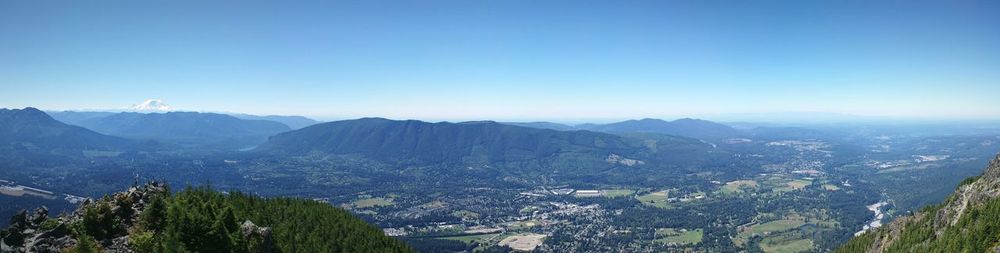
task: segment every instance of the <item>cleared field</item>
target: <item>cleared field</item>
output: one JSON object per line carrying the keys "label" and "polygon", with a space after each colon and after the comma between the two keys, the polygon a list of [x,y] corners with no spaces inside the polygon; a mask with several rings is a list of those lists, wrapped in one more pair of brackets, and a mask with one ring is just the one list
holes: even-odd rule
{"label": "cleared field", "polygon": [[749,190],[756,190],[759,186],[758,182],[751,180],[738,180],[736,181],[728,182],[719,190],[723,193],[728,194],[743,193]]}
{"label": "cleared field", "polygon": [[377,197],[375,198],[364,198],[356,200],[352,202],[352,206],[356,208],[367,208],[371,207],[390,206],[394,205],[392,199]]}
{"label": "cleared field", "polygon": [[635,197],[644,204],[653,206],[661,208],[669,208],[670,204],[667,199],[668,197],[668,191],[659,191]]}
{"label": "cleared field", "polygon": [[611,190],[601,190],[601,192],[602,196],[610,198],[623,197],[629,196],[635,193],[635,190],[623,189],[615,189]]}
{"label": "cleared field", "polygon": [[773,238],[766,238],[760,242],[760,246],[763,251],[769,253],[793,253],[804,252],[809,251],[813,249],[813,242],[809,239],[803,239],[784,241],[780,241]]}
{"label": "cleared field", "polygon": [[460,218],[469,219],[474,219],[479,218],[479,214],[471,211],[465,210],[459,210],[451,213],[452,216]]}
{"label": "cleared field", "polygon": [[519,235],[515,235],[505,238],[498,243],[502,246],[507,246],[513,249],[521,251],[532,251],[539,245],[541,245],[546,235],[538,234],[523,234]]}
{"label": "cleared field", "polygon": [[489,240],[494,238],[500,235],[500,233],[493,233],[489,234],[465,235],[455,236],[439,237],[435,237],[435,239],[453,240],[458,241],[469,244],[469,243],[478,242]]}
{"label": "cleared field", "polygon": [[782,219],[752,226],[750,230],[753,233],[761,234],[768,233],[784,231],[792,229],[797,228],[805,224],[805,222],[799,219]]}
{"label": "cleared field", "polygon": [[507,228],[510,229],[514,230],[521,229],[525,229],[540,225],[540,223],[536,221],[532,220],[527,220],[529,221],[519,221],[511,222],[507,223]]}
{"label": "cleared field", "polygon": [[823,189],[826,190],[831,191],[835,191],[840,190],[840,187],[837,186],[832,184],[826,184],[822,185]]}
{"label": "cleared field", "polygon": [[812,181],[805,180],[799,179],[792,179],[794,180],[787,181],[777,185],[772,191],[779,192],[786,192],[798,190],[804,188],[812,183]]}
{"label": "cleared field", "polygon": [[703,230],[699,229],[693,230],[688,230],[667,228],[656,229],[654,242],[658,243],[669,244],[696,244],[701,242],[704,234]]}
{"label": "cleared field", "polygon": [[739,246],[743,246],[753,235],[765,235],[782,232],[798,228],[806,224],[802,218],[792,218],[790,219],[784,219],[772,221],[760,224],[756,224],[748,227],[743,227],[733,239],[733,243]]}
{"label": "cleared field", "polygon": [[801,189],[811,184],[812,182],[810,181],[797,179],[787,183],[788,187],[793,188],[791,189],[795,190]]}

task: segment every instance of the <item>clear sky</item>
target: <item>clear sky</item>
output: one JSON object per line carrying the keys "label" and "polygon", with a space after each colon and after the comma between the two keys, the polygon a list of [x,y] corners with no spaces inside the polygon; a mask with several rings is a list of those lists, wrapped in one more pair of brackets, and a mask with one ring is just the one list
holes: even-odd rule
{"label": "clear sky", "polygon": [[11,1],[0,1],[0,107],[38,107],[44,109],[115,109],[154,97],[183,110],[305,115],[325,119],[371,116],[428,119],[579,119],[664,117],[713,114],[812,111],[903,117],[958,118],[1000,118],[1000,1],[588,1],[252,1]]}

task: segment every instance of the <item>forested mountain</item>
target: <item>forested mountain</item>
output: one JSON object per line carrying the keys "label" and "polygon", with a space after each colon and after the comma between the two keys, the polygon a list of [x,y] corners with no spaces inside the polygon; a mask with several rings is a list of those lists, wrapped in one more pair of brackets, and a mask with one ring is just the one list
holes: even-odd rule
{"label": "forested mountain", "polygon": [[105,117],[93,118],[79,122],[79,125],[98,132],[110,135],[136,139],[150,139],[192,148],[240,149],[256,145],[266,140],[268,136],[290,130],[288,126],[277,122],[264,120],[246,120],[223,114],[190,112],[146,113],[137,113],[125,112]]}
{"label": "forested mountain", "polygon": [[29,214],[23,211],[11,218],[11,225],[0,233],[2,252],[398,252],[412,252],[410,248],[398,240],[385,236],[382,231],[356,218],[347,211],[317,201],[289,198],[263,198],[236,192],[223,194],[208,188],[189,188],[172,195],[164,185],[154,183],[110,195],[96,201],[84,203],[76,212],[58,217],[50,217],[44,207]]}
{"label": "forested mountain", "polygon": [[1000,251],[1000,182],[1000,155],[989,164],[982,176],[970,178],[961,183],[957,190],[941,204],[927,207],[912,215],[899,218],[886,226],[865,233],[852,239],[840,248],[837,252],[995,252]]}
{"label": "forested mountain", "polygon": [[299,129],[319,123],[319,122],[309,118],[301,116],[288,116],[272,115],[262,116],[246,114],[228,114],[234,117],[241,119],[252,120],[264,120],[277,122],[286,125],[292,129]]}
{"label": "forested mountain", "polygon": [[261,152],[281,154],[303,155],[312,153],[327,154],[360,154],[372,159],[393,162],[416,164],[447,163],[487,163],[542,159],[579,158],[594,160],[604,160],[610,153],[629,154],[636,152],[637,148],[628,144],[621,136],[585,131],[560,131],[513,126],[494,122],[432,123],[413,120],[400,121],[377,118],[360,119],[330,122],[276,135],[256,149]]}
{"label": "forested mountain", "polygon": [[136,143],[124,139],[100,134],[82,127],[74,126],[57,121],[38,109],[28,107],[23,109],[0,109],[0,149],[13,152],[28,151],[35,151],[43,153],[50,153],[77,154],[84,150],[107,151],[127,149]]}

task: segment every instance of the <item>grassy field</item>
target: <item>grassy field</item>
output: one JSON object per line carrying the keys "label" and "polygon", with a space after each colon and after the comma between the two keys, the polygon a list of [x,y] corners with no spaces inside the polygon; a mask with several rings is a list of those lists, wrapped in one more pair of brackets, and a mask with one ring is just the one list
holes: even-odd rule
{"label": "grassy field", "polygon": [[668,191],[659,191],[635,197],[644,204],[649,205],[656,207],[663,208],[669,208],[671,204],[667,201],[668,195]]}
{"label": "grassy field", "polygon": [[453,211],[451,215],[455,217],[469,219],[474,219],[479,218],[479,214],[471,211],[465,210],[460,210],[456,211]]}
{"label": "grassy field", "polygon": [[794,179],[792,180],[783,182],[782,184],[778,184],[772,191],[779,192],[786,192],[798,190],[803,188],[813,183],[811,181],[799,179]]}
{"label": "grassy field", "polygon": [[809,251],[813,249],[813,242],[809,239],[801,239],[784,241],[769,237],[762,240],[760,246],[763,251],[767,253],[793,253],[804,252]]}
{"label": "grassy field", "polygon": [[802,218],[794,218],[792,219],[785,219],[777,220],[751,226],[748,228],[742,228],[732,240],[737,246],[743,246],[754,234],[761,235],[782,232],[794,229],[806,224]]}
{"label": "grassy field", "polygon": [[466,235],[455,236],[439,237],[434,238],[438,239],[451,240],[460,241],[464,243],[470,243],[483,241],[491,239],[496,237],[501,233],[494,233],[490,234]]}
{"label": "grassy field", "polygon": [[367,208],[371,207],[390,206],[394,205],[392,199],[377,197],[373,198],[369,197],[370,198],[364,198],[356,200],[351,204],[356,208]]}
{"label": "grassy field", "polygon": [[681,230],[670,228],[662,228],[656,230],[654,242],[668,244],[672,243],[677,244],[695,244],[700,243],[703,237],[703,230],[699,229],[695,230]]}
{"label": "grassy field", "polygon": [[823,189],[830,191],[835,191],[840,190],[840,187],[837,186],[832,184],[825,184],[821,186],[823,187]]}
{"label": "grassy field", "polygon": [[729,194],[743,193],[747,191],[747,190],[756,189],[760,186],[756,181],[752,180],[739,180],[726,183],[720,190],[722,193]]}
{"label": "grassy field", "polygon": [[750,232],[760,234],[784,231],[792,229],[797,228],[805,224],[805,222],[799,219],[782,219],[752,226]]}
{"label": "grassy field", "polygon": [[537,226],[539,225],[539,222],[534,220],[530,220],[526,221],[519,221],[511,222],[507,223],[507,228],[513,230],[521,229],[525,229]]}
{"label": "grassy field", "polygon": [[811,184],[813,182],[806,180],[797,179],[791,181],[787,183],[788,187],[794,190],[802,189],[803,188]]}
{"label": "grassy field", "polygon": [[610,198],[623,197],[629,196],[635,193],[635,191],[634,190],[624,189],[614,189],[612,190],[601,190],[601,192],[602,196]]}

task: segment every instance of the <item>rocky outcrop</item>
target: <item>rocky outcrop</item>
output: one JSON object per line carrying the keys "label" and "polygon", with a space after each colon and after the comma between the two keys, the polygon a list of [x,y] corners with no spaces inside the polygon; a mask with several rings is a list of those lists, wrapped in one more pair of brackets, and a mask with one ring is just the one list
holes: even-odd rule
{"label": "rocky outcrop", "polygon": [[971,183],[960,186],[953,195],[947,201],[945,206],[936,213],[935,225],[936,231],[940,232],[945,227],[955,225],[969,207],[981,204],[989,200],[997,198],[1000,194],[1000,157],[992,161],[985,172],[976,180]]}
{"label": "rocky outcrop", "polygon": [[[133,187],[126,191],[113,194],[98,200],[85,200],[78,209],[72,213],[57,217],[49,217],[47,208],[41,207],[30,213],[23,210],[11,218],[10,226],[0,232],[0,252],[62,252],[66,249],[74,247],[80,242],[71,228],[78,227],[86,212],[86,208],[101,205],[108,205],[112,213],[121,218],[120,227],[114,230],[122,232],[115,234],[111,234],[106,238],[97,242],[103,252],[133,252],[127,231],[133,231],[143,211],[156,195],[162,196],[167,194],[167,189],[165,185],[157,183],[150,183],[143,186]],[[250,242],[259,243],[259,252],[269,252],[273,247],[270,228],[257,226],[247,220],[242,227],[244,235]]]}
{"label": "rocky outcrop", "polygon": [[49,220],[48,209],[44,207],[40,207],[30,214],[27,211],[23,210],[11,218],[11,224],[7,229],[3,231],[3,237],[0,241],[0,252],[61,252],[65,245],[70,245],[75,244],[76,240],[69,236],[69,231],[65,223],[55,220]]}
{"label": "rocky outcrop", "polygon": [[274,247],[273,244],[271,235],[272,231],[269,227],[262,227],[256,226],[253,222],[249,221],[245,221],[241,226],[241,230],[244,237],[248,239],[248,241],[253,242],[259,242],[259,245],[254,245],[253,248],[260,249],[257,251],[264,253],[270,253]]}

